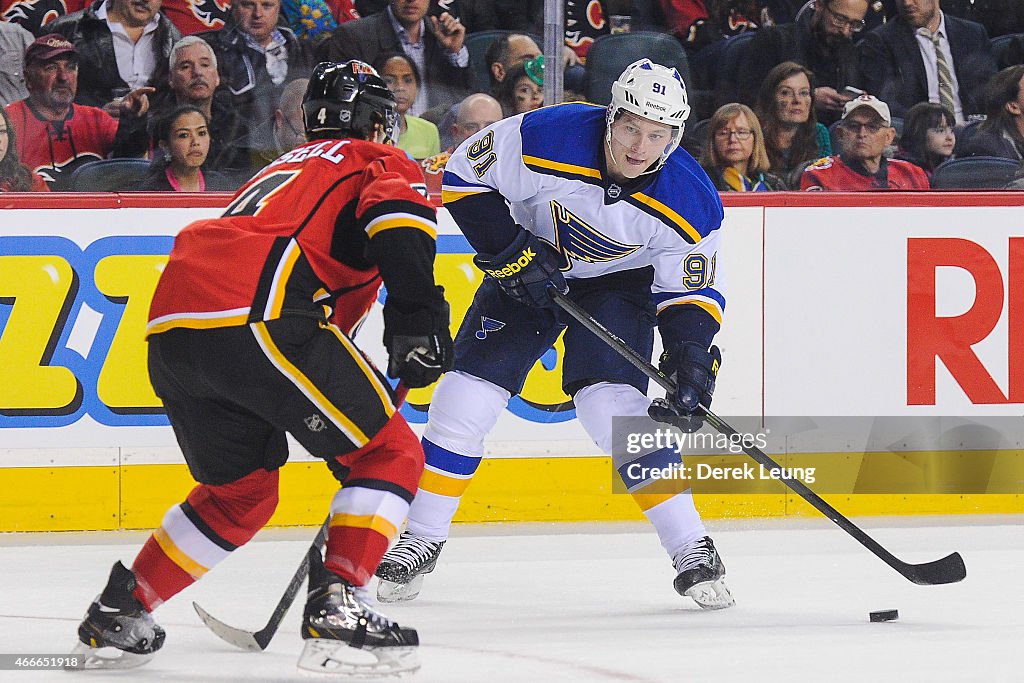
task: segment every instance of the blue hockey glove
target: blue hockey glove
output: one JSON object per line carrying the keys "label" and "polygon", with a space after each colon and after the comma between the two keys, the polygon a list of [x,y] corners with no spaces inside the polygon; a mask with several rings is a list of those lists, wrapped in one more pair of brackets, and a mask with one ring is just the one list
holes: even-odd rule
{"label": "blue hockey glove", "polygon": [[719,348],[713,345],[707,350],[697,343],[686,342],[679,345],[672,351],[666,351],[662,354],[658,368],[676,383],[677,388],[674,395],[654,401],[648,411],[649,416],[655,420],[672,424],[688,432],[696,431],[703,423],[703,412],[699,406],[710,407],[717,375],[721,362],[721,354]]}
{"label": "blue hockey glove", "polygon": [[[389,298],[385,303],[384,310],[385,333],[383,341],[389,355],[387,375],[392,378],[399,378],[408,388],[418,388],[428,386],[438,380],[442,374],[453,367],[453,344],[449,329],[449,307],[442,295],[435,311],[424,306],[406,313]],[[444,291],[438,286],[439,293]]]}
{"label": "blue hockey glove", "polygon": [[495,279],[504,293],[513,299],[531,307],[554,307],[553,301],[547,291],[550,286],[565,294],[569,289],[558,265],[558,257],[550,246],[525,229],[521,229],[515,240],[497,256],[481,253],[474,257],[474,263],[486,274]]}

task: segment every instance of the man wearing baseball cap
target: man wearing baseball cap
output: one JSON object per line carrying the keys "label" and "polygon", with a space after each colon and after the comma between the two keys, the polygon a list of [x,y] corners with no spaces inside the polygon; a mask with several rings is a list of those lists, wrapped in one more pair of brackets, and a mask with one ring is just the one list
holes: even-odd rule
{"label": "man wearing baseball cap", "polygon": [[884,151],[894,140],[896,135],[888,105],[872,95],[864,94],[846,103],[840,125],[841,154],[826,157],[809,165],[801,177],[801,190],[837,191],[906,190],[929,189],[930,185],[927,176],[921,168],[909,162],[885,158]]}
{"label": "man wearing baseball cap", "polygon": [[[31,169],[43,177],[52,191],[68,190],[71,172],[85,163],[109,157],[117,148],[127,147],[126,135],[118,136],[119,122],[100,108],[74,104],[78,82],[78,55],[75,45],[59,34],[50,34],[39,37],[25,51],[24,68],[28,98],[9,104],[6,109],[16,133],[19,158]],[[122,117],[141,116],[149,106],[143,92],[125,97]]]}

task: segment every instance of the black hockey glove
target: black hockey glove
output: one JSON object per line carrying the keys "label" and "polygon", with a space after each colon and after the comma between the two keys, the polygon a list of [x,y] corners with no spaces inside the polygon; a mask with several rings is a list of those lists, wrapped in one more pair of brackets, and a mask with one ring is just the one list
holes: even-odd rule
{"label": "black hockey glove", "polygon": [[399,378],[408,388],[418,388],[427,386],[438,380],[441,375],[453,366],[453,344],[449,329],[449,307],[443,296],[443,289],[438,287],[440,301],[435,308],[419,307],[409,312],[404,311],[402,306],[388,298],[384,308],[384,320],[385,324],[384,343],[389,355],[387,375],[392,378]]}
{"label": "black hockey glove", "polygon": [[720,349],[713,344],[707,351],[702,345],[692,342],[680,343],[672,352],[666,351],[662,354],[658,368],[677,384],[675,395],[653,401],[648,411],[652,419],[674,425],[687,432],[697,431],[703,425],[703,412],[699,406],[710,407],[721,360]]}
{"label": "black hockey glove", "polygon": [[515,240],[498,255],[478,253],[473,262],[486,274],[495,279],[504,293],[513,299],[531,307],[553,307],[554,303],[547,291],[550,286],[563,293],[568,292],[568,287],[558,265],[558,257],[550,246],[525,229],[521,229]]}

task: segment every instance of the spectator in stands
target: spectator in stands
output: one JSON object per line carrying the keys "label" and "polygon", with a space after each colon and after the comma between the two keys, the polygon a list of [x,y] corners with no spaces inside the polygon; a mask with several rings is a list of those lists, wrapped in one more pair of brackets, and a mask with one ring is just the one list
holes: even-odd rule
{"label": "spectator in stands", "polygon": [[668,29],[683,45],[693,55],[726,37],[757,29],[761,23],[761,3],[757,0],[684,0],[658,0]]}
{"label": "spectator in stands", "polygon": [[828,129],[817,121],[813,103],[812,86],[814,79],[812,72],[796,62],[783,62],[770,70],[760,88],[756,110],[763,129],[766,149],[772,171],[786,182],[787,186],[794,189],[799,187],[802,168],[808,162],[830,155],[832,151]]}
{"label": "spectator in stands", "polygon": [[[202,110],[208,121],[211,145],[206,163],[206,168],[232,175],[243,175],[247,178],[250,173],[249,153],[243,148],[243,141],[248,134],[248,124],[235,109],[230,93],[225,89],[219,88],[220,82],[217,57],[210,44],[196,34],[179,40],[172,49],[170,58],[169,91],[157,96],[151,123],[164,117],[181,105],[189,104]],[[159,140],[154,136],[152,141],[155,146]]]}
{"label": "spectator in stands", "polygon": [[526,61],[540,56],[542,52],[539,46],[529,35],[511,33],[500,36],[494,40],[486,50],[484,58],[487,63],[492,95],[497,95],[499,89],[507,74],[513,67]]}
{"label": "spectator in stands", "polygon": [[318,44],[322,40],[328,39],[335,29],[342,23],[360,18],[351,0],[282,0],[281,15],[300,42],[311,47]]}
{"label": "spectator in stands", "polygon": [[[71,173],[78,167],[88,162],[106,158],[113,153],[117,154],[127,144],[126,135],[119,127],[119,122],[100,108],[75,104],[79,69],[78,56],[74,45],[59,34],[48,34],[35,40],[26,51],[24,65],[28,98],[8,105],[6,111],[16,133],[18,156],[32,170],[42,176],[52,190],[66,190]],[[148,102],[144,96],[129,95],[122,103],[121,121],[146,114]]]}
{"label": "spectator in stands", "polygon": [[75,44],[80,65],[77,103],[104,108],[110,116],[120,117],[122,99],[134,93],[151,93],[157,84],[165,82],[171,46],[182,36],[169,20],[159,13],[160,0],[97,0],[85,9],[58,19],[49,28]]}
{"label": "spectator in stands", "polygon": [[218,173],[203,169],[210,147],[209,119],[201,109],[192,105],[182,105],[160,119],[156,127],[156,138],[163,155],[153,163],[147,176],[138,186],[137,190],[186,192],[225,191],[234,190],[237,185]]}
{"label": "spectator in stands", "polygon": [[748,106],[737,103],[722,105],[713,115],[708,127],[709,139],[704,147],[700,163],[719,191],[737,191],[741,192],[787,190],[785,183],[778,177],[769,172],[770,164],[764,143],[763,134],[756,115]]}
{"label": "spectator in stands", "polygon": [[[807,0],[766,0],[766,12],[775,24],[780,24],[794,21],[808,11],[813,11],[814,3]],[[865,31],[872,30],[896,16],[898,0],[870,0],[868,11],[865,17]]]}
{"label": "spectator in stands", "polygon": [[814,11],[808,12],[794,23],[761,28],[750,41],[747,53],[748,57],[738,76],[739,96],[745,103],[750,104],[758,92],[769,71],[782,62],[791,61],[805,66],[816,75],[813,100],[818,120],[828,125],[839,118],[844,106],[853,96],[842,93],[845,86],[857,86],[861,79],[853,37],[863,29],[869,0],[817,0]]}
{"label": "spectator in stands", "polygon": [[497,98],[501,105],[506,117],[527,112],[540,108],[544,103],[543,80],[544,74],[543,55],[525,62],[512,68],[501,85]]}
{"label": "spectator in stands", "polygon": [[429,109],[436,109],[441,113],[468,94],[470,74],[468,49],[464,46],[465,27],[449,13],[426,17],[431,0],[391,0],[385,11],[340,25],[330,40],[320,46],[317,54],[321,61],[343,62],[354,58],[370,64],[378,63],[383,55],[391,53],[403,53],[410,57],[423,77],[422,87],[418,90],[416,99],[408,112],[418,117]]}
{"label": "spectator in stands", "polygon": [[310,51],[300,43],[290,29],[279,25],[280,0],[234,0],[230,20],[221,30],[197,34],[212,45],[217,58],[221,80],[230,90],[236,112],[254,128],[270,120],[282,90],[288,81],[308,76],[312,66]]}
{"label": "spectator in stands", "polygon": [[408,113],[421,85],[421,77],[413,61],[403,53],[397,53],[390,55],[385,55],[375,67],[394,95],[399,116],[399,133],[396,146],[404,150],[415,159],[421,160],[440,153],[439,133],[435,124]]}
{"label": "spectator in stands", "polygon": [[250,173],[255,173],[286,152],[305,142],[304,123],[301,104],[304,93],[309,80],[304,78],[290,81],[283,90],[271,121],[251,132],[248,141],[242,146],[250,155]]}
{"label": "spectator in stands", "polygon": [[952,112],[938,104],[927,102],[923,102],[915,105],[907,112],[896,158],[914,163],[923,169],[930,179],[936,167],[952,157],[956,143],[955,120]]}
{"label": "spectator in stands", "polygon": [[916,103],[926,101],[937,103],[953,111],[958,123],[963,123],[967,116],[982,111],[981,88],[996,71],[986,30],[979,24],[945,14],[939,10],[939,0],[900,0],[898,17],[866,35],[858,47],[864,90],[891,104],[894,115],[902,117]]}
{"label": "spectator in stands", "polygon": [[49,190],[43,178],[35,173],[19,160],[16,142],[16,133],[6,110],[0,109],[0,192],[36,192]]}
{"label": "spectator in stands", "polygon": [[23,67],[24,52],[34,39],[32,34],[17,24],[1,21],[0,26],[0,107],[4,107],[12,102],[23,99],[28,95],[24,82]]}
{"label": "spectator in stands", "polygon": [[998,72],[986,86],[984,99],[986,120],[969,124],[961,133],[955,148],[955,155],[959,158],[973,156],[994,156],[1024,161],[1024,65],[1016,65]]}
{"label": "spectator in stands", "polygon": [[930,185],[927,175],[921,168],[909,162],[884,157],[883,152],[895,139],[895,130],[891,125],[891,111],[885,103],[870,95],[863,95],[847,103],[840,126],[843,154],[826,157],[810,165],[802,174],[800,187],[804,190],[847,191],[865,191],[882,189],[903,190],[929,189]]}
{"label": "spectator in stands", "polygon": [[421,165],[423,169],[429,194],[440,197],[442,177],[446,163],[453,151],[466,139],[503,118],[503,113],[500,103],[494,98],[482,92],[470,95],[457,105],[454,122],[450,126],[449,139],[450,143],[446,150],[424,160]]}

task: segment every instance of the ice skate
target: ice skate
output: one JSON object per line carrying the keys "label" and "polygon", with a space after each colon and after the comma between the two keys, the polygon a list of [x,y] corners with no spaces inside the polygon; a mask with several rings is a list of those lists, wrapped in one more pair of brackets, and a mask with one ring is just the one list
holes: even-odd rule
{"label": "ice skate", "polygon": [[706,536],[685,546],[672,560],[678,574],[674,581],[674,588],[681,595],[691,597],[701,608],[711,610],[728,608],[734,605],[735,601],[724,581],[725,567],[710,537]]}
{"label": "ice skate", "polygon": [[297,667],[302,671],[346,677],[356,676],[369,677],[398,676],[416,671],[420,666],[416,652],[419,640],[416,630],[402,627],[373,609],[369,603],[373,598],[315,562],[311,564],[310,584],[301,633],[306,642]]}
{"label": "ice skate", "polygon": [[107,585],[102,592],[92,603],[78,629],[79,641],[70,654],[80,656],[82,660],[78,668],[95,669],[124,669],[138,667],[149,661],[164,642],[165,632],[132,593],[136,585],[135,574],[118,561],[113,567]]}
{"label": "ice skate", "polygon": [[432,541],[413,535],[407,530],[402,533],[398,542],[384,556],[376,572],[380,580],[377,590],[377,598],[382,602],[389,603],[413,600],[419,595],[425,576],[434,570],[438,558],[445,542]]}

